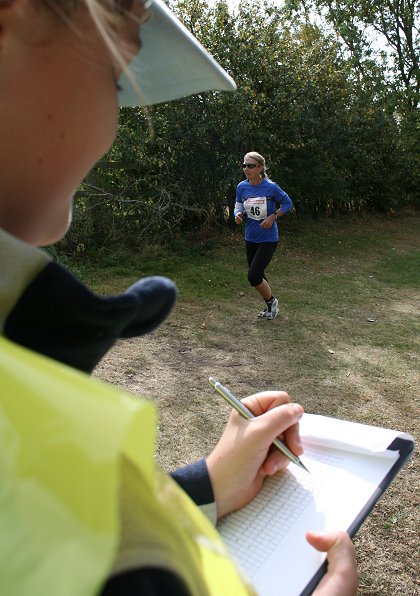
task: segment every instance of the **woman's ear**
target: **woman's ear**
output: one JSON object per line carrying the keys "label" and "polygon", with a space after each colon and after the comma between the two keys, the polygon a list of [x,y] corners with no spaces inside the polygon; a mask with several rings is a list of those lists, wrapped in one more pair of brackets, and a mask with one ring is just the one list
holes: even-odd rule
{"label": "woman's ear", "polygon": [[25,4],[27,4],[27,0],[0,0],[0,18],[6,15],[7,15],[7,11],[10,11],[16,14],[20,12],[20,5]]}
{"label": "woman's ear", "polygon": [[6,33],[10,30],[9,25],[14,21],[22,16],[22,10],[20,5],[28,3],[25,0],[0,0],[0,37],[6,32]]}
{"label": "woman's ear", "polygon": [[34,39],[38,32],[38,27],[34,26],[37,21],[42,22],[40,19],[40,13],[46,9],[33,6],[35,3],[30,0],[0,0],[0,52],[8,39],[19,39],[29,41]]}
{"label": "woman's ear", "polygon": [[0,10],[10,8],[14,10],[15,12],[19,12],[21,9],[25,9],[25,7],[27,7],[30,2],[30,0],[0,0]]}

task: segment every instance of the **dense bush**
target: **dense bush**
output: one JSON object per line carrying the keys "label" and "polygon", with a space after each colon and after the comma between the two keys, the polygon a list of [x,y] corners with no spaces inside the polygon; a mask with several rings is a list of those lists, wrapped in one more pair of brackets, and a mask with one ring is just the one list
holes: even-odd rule
{"label": "dense bush", "polygon": [[242,178],[241,162],[246,151],[257,150],[268,159],[271,177],[287,191],[294,201],[297,216],[334,215],[351,211],[386,211],[415,203],[419,192],[418,121],[416,110],[402,109],[401,90],[390,84],[385,69],[369,55],[346,51],[341,38],[290,10],[280,9],[268,4],[242,3],[237,15],[232,16],[223,0],[211,9],[201,0],[182,0],[175,6],[184,22],[235,79],[239,89],[234,93],[206,93],[141,110],[137,108],[121,109],[119,134],[114,147],[83,184],[76,195],[73,227],[61,245],[61,249],[82,252],[118,244],[133,248],[145,241],[161,243],[172,241],[177,235],[231,225],[236,185]]}

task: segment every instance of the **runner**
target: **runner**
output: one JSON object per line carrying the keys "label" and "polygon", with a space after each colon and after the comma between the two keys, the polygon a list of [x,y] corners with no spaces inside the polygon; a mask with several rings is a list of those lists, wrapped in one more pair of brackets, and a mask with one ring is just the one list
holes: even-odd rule
{"label": "runner", "polygon": [[268,178],[265,158],[257,152],[250,152],[245,155],[242,165],[246,179],[238,184],[236,194],[236,201],[234,213],[236,223],[240,224],[245,220],[245,240],[248,265],[248,281],[259,293],[266,303],[266,307],[258,315],[265,319],[275,319],[279,313],[278,300],[274,295],[265,275],[265,270],[274,255],[278,242],[278,227],[275,222],[293,207],[290,197],[275,183]]}

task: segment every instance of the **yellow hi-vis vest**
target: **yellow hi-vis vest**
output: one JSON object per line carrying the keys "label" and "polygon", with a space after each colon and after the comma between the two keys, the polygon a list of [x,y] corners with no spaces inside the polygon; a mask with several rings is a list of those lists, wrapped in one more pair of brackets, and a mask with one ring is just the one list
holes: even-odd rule
{"label": "yellow hi-vis vest", "polygon": [[[147,565],[172,570],[180,576],[193,595],[240,596],[254,593],[232,563],[217,531],[184,492],[154,462],[155,432],[155,411],[152,404],[142,399],[122,393],[115,388],[0,338],[0,591],[3,596],[94,596],[114,569],[120,553],[125,551],[122,561],[133,555],[139,566]],[[120,521],[124,516],[138,526],[135,544],[126,544]]]}

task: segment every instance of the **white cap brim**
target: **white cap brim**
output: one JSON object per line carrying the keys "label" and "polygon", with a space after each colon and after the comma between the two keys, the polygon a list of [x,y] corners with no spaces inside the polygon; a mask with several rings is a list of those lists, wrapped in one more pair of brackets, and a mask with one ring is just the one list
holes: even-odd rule
{"label": "white cap brim", "polygon": [[150,19],[141,27],[140,34],[142,47],[129,66],[129,70],[141,93],[141,96],[124,73],[119,82],[122,88],[118,95],[119,106],[128,106],[151,105],[210,90],[233,91],[237,88],[233,80],[161,0],[153,0]]}

